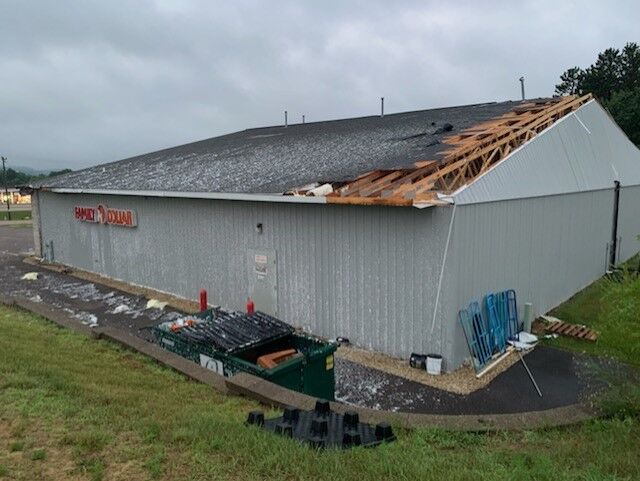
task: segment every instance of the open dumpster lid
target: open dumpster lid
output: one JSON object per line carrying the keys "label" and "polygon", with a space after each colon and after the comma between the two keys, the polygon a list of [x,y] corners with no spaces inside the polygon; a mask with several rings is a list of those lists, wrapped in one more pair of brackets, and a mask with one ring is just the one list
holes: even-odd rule
{"label": "open dumpster lid", "polygon": [[179,334],[190,342],[209,344],[219,351],[230,353],[256,346],[287,336],[294,332],[294,328],[285,322],[259,311],[252,314],[241,313],[237,312],[225,313],[215,316],[207,317],[205,321],[181,328]]}

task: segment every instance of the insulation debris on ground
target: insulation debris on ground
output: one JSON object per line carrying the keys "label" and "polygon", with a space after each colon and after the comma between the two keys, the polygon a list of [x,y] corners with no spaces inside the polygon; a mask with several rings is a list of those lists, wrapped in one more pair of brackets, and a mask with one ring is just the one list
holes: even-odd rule
{"label": "insulation debris on ground", "polygon": [[432,387],[453,393],[466,395],[486,386],[501,373],[519,361],[518,356],[513,352],[507,355],[501,363],[485,375],[478,379],[474,370],[471,366],[465,365],[453,372],[436,376],[428,374],[425,370],[416,369],[409,366],[408,360],[395,358],[377,352],[369,351],[350,346],[341,345],[336,353],[337,356],[352,362],[363,364],[372,368]]}
{"label": "insulation debris on ground", "polygon": [[29,273],[25,273],[21,278],[23,280],[37,280],[39,276],[40,275],[36,272],[27,272]]}
{"label": "insulation debris on ground", "polygon": [[28,257],[23,260],[27,264],[40,266],[51,271],[70,275],[77,279],[98,284],[125,292],[132,295],[139,296],[167,301],[167,305],[184,312],[192,312],[197,311],[199,307],[198,302],[182,298],[177,296],[164,293],[153,289],[140,286],[76,268],[72,270],[62,264],[43,262],[34,257]]}
{"label": "insulation debris on ground", "polygon": [[156,309],[163,310],[166,306],[169,303],[161,301],[160,301],[156,299],[149,299],[146,305],[146,309],[150,309],[154,308]]}
{"label": "insulation debris on ground", "polygon": [[111,311],[114,315],[115,314],[127,313],[131,311],[131,308],[125,304],[120,304]]}

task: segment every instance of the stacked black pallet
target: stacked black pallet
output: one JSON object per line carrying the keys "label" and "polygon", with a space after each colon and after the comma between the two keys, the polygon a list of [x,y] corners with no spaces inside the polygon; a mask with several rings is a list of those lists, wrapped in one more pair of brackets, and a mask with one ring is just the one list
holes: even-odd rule
{"label": "stacked black pallet", "polygon": [[314,411],[306,411],[291,407],[285,408],[283,416],[265,421],[263,411],[254,411],[248,414],[248,424],[262,427],[268,431],[287,437],[294,438],[307,443],[314,448],[338,448],[345,449],[357,446],[370,447],[395,440],[395,436],[390,425],[386,423],[380,423],[375,426],[359,422],[359,415],[355,412],[347,412],[340,414],[331,411],[329,402],[324,400],[317,400]]}
{"label": "stacked black pallet", "polygon": [[180,335],[190,342],[205,344],[209,344],[216,349],[223,352],[230,353],[251,346],[263,343],[283,337],[290,334],[294,331],[293,327],[280,320],[261,312],[250,314],[238,312],[232,312],[222,314],[210,320],[183,327],[180,331]]}

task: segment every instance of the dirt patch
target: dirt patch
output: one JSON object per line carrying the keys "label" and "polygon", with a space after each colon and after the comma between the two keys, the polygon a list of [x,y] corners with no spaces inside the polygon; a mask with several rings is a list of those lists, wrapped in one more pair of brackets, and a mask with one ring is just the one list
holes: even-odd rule
{"label": "dirt patch", "polygon": [[468,394],[486,386],[500,374],[516,363],[519,359],[516,353],[512,352],[506,357],[494,368],[479,379],[475,377],[475,372],[471,366],[466,365],[453,372],[439,375],[430,375],[426,371],[410,367],[407,360],[396,358],[380,353],[343,345],[339,347],[336,356],[360,364],[419,383],[456,394]]}
{"label": "dirt patch", "polygon": [[[78,473],[73,473],[76,468],[70,448],[60,448],[54,440],[52,440],[44,426],[18,426],[18,421],[11,422],[3,419],[0,423],[0,462],[6,467],[8,479],[81,480],[85,478]],[[31,459],[36,451],[44,452],[44,459]]]}
{"label": "dirt patch", "polygon": [[142,296],[148,299],[156,299],[160,301],[165,302],[171,307],[180,311],[187,312],[195,312],[199,311],[199,303],[195,301],[183,298],[170,294],[164,292],[118,280],[87,271],[66,266],[61,264],[44,262],[34,257],[25,257],[24,262],[29,264],[38,266],[55,272],[62,273],[75,277],[79,279],[95,283],[125,292],[132,295]]}
{"label": "dirt patch", "polygon": [[[73,444],[69,442],[69,435],[57,428],[52,429],[39,422],[32,423],[21,420],[0,420],[0,463],[6,467],[6,479],[78,480],[85,480],[91,477],[85,465],[87,461],[100,460],[104,463],[104,479],[134,481],[148,479],[148,474],[144,469],[139,460],[124,459],[119,453],[127,445],[132,451],[139,448],[139,439],[134,441],[125,433],[120,435],[108,446],[98,454],[80,459]],[[39,456],[34,456],[34,452],[45,453]]]}

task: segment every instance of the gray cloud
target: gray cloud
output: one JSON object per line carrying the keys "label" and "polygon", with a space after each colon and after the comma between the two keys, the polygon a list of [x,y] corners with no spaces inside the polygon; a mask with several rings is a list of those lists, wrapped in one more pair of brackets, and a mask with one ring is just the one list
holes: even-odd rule
{"label": "gray cloud", "polygon": [[522,2],[328,1],[248,1],[228,2],[174,0],[142,1],[1,1],[0,12],[0,150],[13,164],[42,168],[83,167],[254,126],[281,123],[284,108],[296,122],[304,112],[308,121],[377,113],[379,96],[386,97],[387,112],[519,98],[518,76],[526,75],[528,97],[551,95],[560,72],[573,65],[589,65],[599,50],[636,40],[640,3],[629,1],[613,5],[602,2]]}

